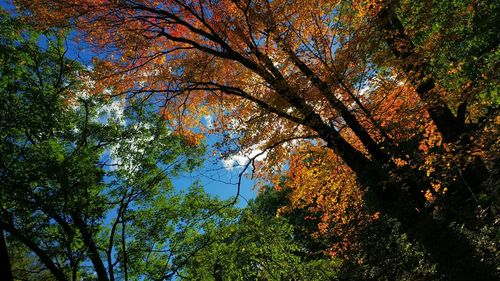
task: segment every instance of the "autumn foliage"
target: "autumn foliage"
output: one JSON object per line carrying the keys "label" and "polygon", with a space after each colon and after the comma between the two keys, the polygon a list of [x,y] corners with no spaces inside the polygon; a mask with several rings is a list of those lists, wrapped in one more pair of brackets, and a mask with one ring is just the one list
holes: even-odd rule
{"label": "autumn foliage", "polygon": [[[384,214],[401,221],[411,238],[421,242],[436,259],[444,271],[450,270],[460,277],[460,265],[451,262],[460,252],[441,257],[431,235],[420,235],[414,225],[446,233],[434,216],[443,217],[444,224],[457,221],[473,228],[472,218],[480,204],[491,204],[498,140],[491,136],[498,136],[498,78],[493,69],[497,66],[498,47],[484,22],[477,23],[482,15],[490,13],[485,1],[464,1],[451,9],[445,3],[430,7],[427,1],[420,1],[412,8],[412,1],[259,1],[192,1],[176,0],[152,1],[18,0],[17,4],[29,11],[27,19],[35,19],[41,27],[70,26],[99,54],[94,61],[94,75],[98,82],[94,90],[128,98],[153,102],[172,129],[196,145],[206,132],[223,134],[221,154],[235,153],[233,137],[237,136],[237,151],[262,150],[267,157],[257,164],[255,174],[281,188],[290,188],[290,205],[279,210],[285,212],[298,208],[306,208],[320,217],[315,236],[341,237],[327,251],[335,255],[346,251],[364,225]],[[201,121],[206,114],[215,117],[213,127],[209,128]],[[475,38],[476,29],[484,30],[485,38]],[[466,15],[458,24],[448,22]],[[481,264],[471,272],[483,272]],[[465,42],[461,48],[455,47],[461,40]],[[459,237],[448,243],[461,243]],[[486,202],[478,202],[480,195]]]}

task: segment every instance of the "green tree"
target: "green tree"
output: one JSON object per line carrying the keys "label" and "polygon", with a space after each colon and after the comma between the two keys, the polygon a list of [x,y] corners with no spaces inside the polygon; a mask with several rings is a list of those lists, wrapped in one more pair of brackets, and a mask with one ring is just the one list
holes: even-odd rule
{"label": "green tree", "polygon": [[57,280],[136,280],[140,279],[161,280],[173,277],[194,253],[201,250],[195,247],[185,247],[181,242],[218,225],[220,220],[217,212],[224,203],[211,198],[196,184],[185,192],[176,191],[170,179],[201,164],[204,146],[193,145],[182,137],[172,133],[156,112],[156,105],[131,98],[126,104],[100,96],[90,96],[87,91],[93,84],[88,71],[65,57],[64,38],[58,30],[39,34],[2,12],[0,16],[1,25],[0,42],[0,121],[0,229],[6,233],[12,252],[15,277],[36,280],[45,279],[48,272]]}
{"label": "green tree", "polygon": [[220,234],[216,236],[216,241],[192,258],[180,276],[193,280],[329,280],[338,279],[342,261],[336,258],[316,253],[304,246],[304,238],[298,236],[292,225],[288,223],[286,219],[276,217],[276,210],[273,206],[276,200],[280,200],[275,191],[263,192],[244,209],[238,212],[233,212],[233,222],[218,230]]}
{"label": "green tree", "polygon": [[[483,212],[476,195],[489,198],[497,180],[497,97],[498,78],[495,74],[498,42],[496,27],[498,5],[483,1],[449,1],[433,5],[431,1],[419,1],[415,4],[407,1],[226,1],[102,1],[18,0],[44,26],[74,24],[91,42],[111,55],[97,67],[106,81],[125,92],[141,94],[164,93],[166,104],[162,111],[167,118],[190,127],[196,114],[206,114],[206,105],[213,105],[220,114],[219,127],[225,130],[234,125],[244,137],[239,143],[248,149],[255,145],[283,151],[281,144],[301,138],[317,138],[313,142],[332,150],[355,173],[365,192],[365,201],[369,207],[398,220],[410,241],[422,244],[438,263],[438,270],[455,280],[465,279],[492,280],[498,273],[495,266],[478,257],[467,239],[452,227],[457,221],[471,227],[477,222],[474,211]],[[285,167],[290,154],[278,153]],[[239,122],[226,122],[226,114],[231,117]],[[474,59],[475,55],[485,58],[484,62]],[[339,162],[328,162],[331,169]],[[137,89],[138,81],[144,86]]]}

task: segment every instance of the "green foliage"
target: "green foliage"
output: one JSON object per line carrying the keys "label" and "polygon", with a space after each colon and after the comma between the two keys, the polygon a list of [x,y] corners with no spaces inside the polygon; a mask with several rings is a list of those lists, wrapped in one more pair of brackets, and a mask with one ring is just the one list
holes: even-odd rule
{"label": "green foliage", "polygon": [[[18,267],[35,268],[44,276],[49,272],[59,280],[74,279],[105,278],[160,279],[174,275],[179,270],[173,259],[180,263],[196,249],[181,245],[180,241],[193,240],[199,232],[207,232],[217,225],[218,218],[215,212],[224,203],[211,198],[197,185],[185,192],[175,191],[170,178],[201,165],[204,146],[187,146],[181,137],[171,134],[162,119],[157,116],[153,105],[140,105],[133,100],[126,103],[100,96],[89,96],[87,90],[92,84],[87,72],[75,62],[66,59],[60,34],[46,34],[42,37],[8,16],[1,13],[1,63],[0,106],[0,208],[1,215],[0,228],[8,233],[9,245],[13,247],[13,258],[21,258],[14,264],[16,277],[24,276]],[[47,43],[45,49],[38,46],[42,39]]]}
{"label": "green foliage", "polygon": [[476,102],[480,103],[476,110],[490,106],[498,107],[500,100],[498,93],[498,75],[497,71],[500,52],[498,48],[500,19],[500,3],[493,1],[471,1],[458,0],[433,2],[423,1],[409,1],[401,6],[401,13],[405,26],[409,33],[414,34],[414,42],[421,50],[422,55],[426,56],[433,66],[433,70],[440,83],[450,92],[455,94],[450,101],[454,102],[466,100],[470,103]]}
{"label": "green foliage", "polygon": [[[101,95],[90,96],[92,72],[65,57],[63,31],[38,32],[0,11],[0,230],[7,232],[15,277],[27,280],[109,280],[165,280],[179,278],[204,280],[444,280],[428,251],[408,234],[430,231],[425,229],[401,230],[402,224],[383,215],[362,228],[344,259],[323,255],[335,238],[313,237],[319,222],[308,217],[321,217],[300,208],[276,218],[277,209],[289,204],[287,191],[266,190],[241,211],[206,194],[197,183],[184,192],[176,191],[171,178],[201,165],[205,147],[190,145],[180,136],[172,134],[163,120],[157,116],[157,105],[132,98],[125,101]],[[436,82],[446,90],[446,101],[458,115],[460,104],[468,103],[468,125],[493,114],[498,105],[498,29],[500,4],[489,1],[438,1],[429,6],[427,1],[396,1],[402,5],[397,9],[406,31],[422,56],[430,63]],[[458,224],[448,228],[472,243],[480,260],[493,265],[498,259],[498,221],[488,217],[475,229],[469,230]],[[492,189],[487,189],[478,195],[479,202],[496,215]],[[481,140],[483,148],[498,143],[495,133]],[[412,139],[407,147],[414,149],[420,140]]]}
{"label": "green foliage", "polygon": [[280,195],[272,191],[268,191],[259,195],[255,201],[251,201],[248,207],[238,212],[232,223],[216,231],[217,235],[207,234],[215,238],[215,241],[191,259],[181,276],[195,280],[332,280],[337,279],[341,261],[338,259],[326,256],[308,256],[312,254],[309,249],[303,247],[302,241],[296,240],[294,227],[283,218],[277,218],[272,204],[280,200]]}
{"label": "green foliage", "polygon": [[[45,278],[52,263],[51,274],[63,280],[72,278],[91,279],[97,274],[100,279],[107,278],[156,280],[186,274],[197,280],[323,280],[335,277],[339,261],[331,258],[317,259],[308,258],[308,251],[294,239],[295,233],[292,226],[283,219],[276,219],[273,201],[259,199],[242,211],[211,198],[196,184],[185,192],[175,192],[170,178],[199,166],[205,148],[185,145],[181,137],[171,134],[163,121],[157,115],[154,105],[134,103],[133,99],[126,104],[114,99],[106,99],[100,96],[88,96],[85,89],[92,83],[80,77],[87,77],[86,71],[64,57],[64,51],[57,36],[47,35],[48,48],[43,50],[39,47],[37,35],[14,24],[14,20],[4,16],[2,48],[9,49],[13,56],[2,55],[1,116],[1,177],[2,227],[9,235],[9,244],[13,250],[12,257],[21,258],[14,265],[16,277]],[[33,268],[44,273],[27,276],[18,267]],[[99,262],[104,266],[104,273],[99,272]],[[40,257],[40,252],[48,256],[48,261]],[[98,249],[96,259],[91,249]]]}
{"label": "green foliage", "polygon": [[46,270],[44,266],[30,250],[25,246],[19,242],[15,240],[9,239],[9,246],[8,251],[10,258],[13,275],[17,280],[36,281],[42,280],[45,281],[51,281],[56,280],[50,272]]}
{"label": "green foliage", "polygon": [[401,231],[399,222],[382,216],[379,220],[375,221],[362,230],[358,238],[358,249],[353,249],[350,253],[351,259],[357,261],[357,266],[351,266],[344,269],[348,275],[354,276],[350,279],[363,280],[442,280],[442,276],[437,273],[436,265],[432,262],[429,254],[425,251],[423,247],[410,240],[405,233]]}

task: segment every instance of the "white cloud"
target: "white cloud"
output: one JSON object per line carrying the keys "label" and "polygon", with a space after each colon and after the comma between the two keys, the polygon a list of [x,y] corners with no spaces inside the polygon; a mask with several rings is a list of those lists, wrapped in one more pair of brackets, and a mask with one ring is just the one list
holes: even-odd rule
{"label": "white cloud", "polygon": [[241,152],[226,159],[222,160],[224,168],[229,171],[234,169],[237,168],[243,168],[252,158],[256,157],[255,159],[256,161],[260,161],[264,160],[267,155],[267,151],[263,153],[262,154],[263,151],[259,149],[248,149],[248,152]]}
{"label": "white cloud", "polygon": [[207,128],[212,129],[214,128],[213,123],[213,116],[211,115],[204,115],[204,120],[207,127]]}

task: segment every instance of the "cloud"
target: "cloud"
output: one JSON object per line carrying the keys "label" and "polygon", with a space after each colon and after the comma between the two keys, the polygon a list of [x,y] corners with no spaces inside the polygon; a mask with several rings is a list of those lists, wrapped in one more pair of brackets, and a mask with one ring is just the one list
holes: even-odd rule
{"label": "cloud", "polygon": [[205,123],[206,127],[210,129],[213,129],[214,128],[213,121],[213,116],[211,115],[205,115],[203,116]]}
{"label": "cloud", "polygon": [[252,158],[256,157],[255,159],[256,161],[260,161],[264,160],[267,155],[267,151],[263,153],[262,154],[263,151],[259,149],[249,149],[249,151],[247,152],[241,152],[230,157],[226,159],[222,160],[224,168],[229,171],[233,170],[234,169],[243,168]]}

